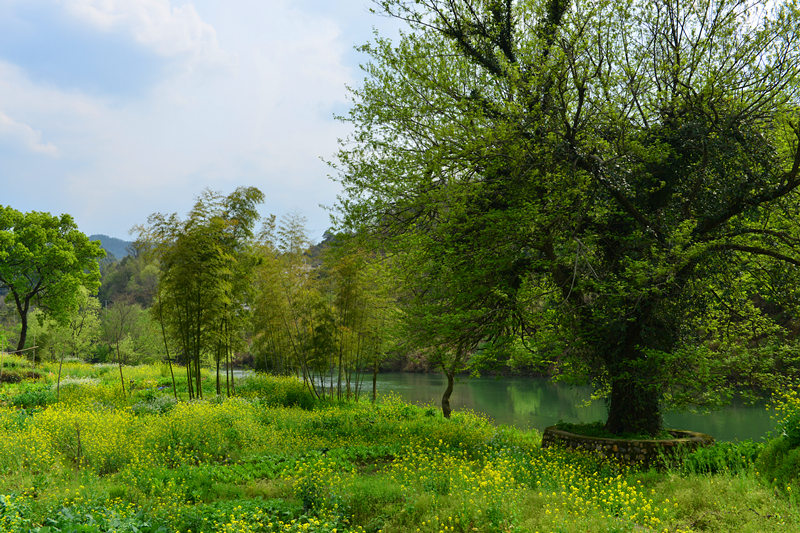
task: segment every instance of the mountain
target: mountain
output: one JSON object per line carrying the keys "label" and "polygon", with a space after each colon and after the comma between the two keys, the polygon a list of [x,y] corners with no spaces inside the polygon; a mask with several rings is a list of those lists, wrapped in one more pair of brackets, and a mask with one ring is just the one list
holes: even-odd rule
{"label": "mountain", "polygon": [[129,250],[129,246],[133,244],[133,241],[127,241],[101,234],[89,235],[89,240],[99,240],[103,249],[110,255],[119,260],[130,254]]}

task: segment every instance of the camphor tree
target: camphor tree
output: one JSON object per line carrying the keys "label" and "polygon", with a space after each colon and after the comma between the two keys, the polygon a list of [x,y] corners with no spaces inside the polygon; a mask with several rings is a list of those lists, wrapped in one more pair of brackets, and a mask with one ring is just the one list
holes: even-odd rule
{"label": "camphor tree", "polygon": [[80,287],[85,287],[92,294],[98,289],[100,276],[98,262],[105,254],[98,241],[90,241],[86,235],[80,232],[71,216],[64,214],[58,217],[42,212],[22,213],[10,207],[0,207],[0,288],[8,289],[20,319],[21,327],[16,350],[20,352],[26,345],[29,313],[34,305],[40,309],[49,317],[62,324],[67,323],[80,295]]}
{"label": "camphor tree", "polygon": [[[416,347],[423,348],[431,367],[440,369],[448,381],[441,399],[442,414],[449,418],[451,411],[450,399],[457,375],[467,370],[470,357],[484,338],[504,338],[511,334],[511,310],[504,299],[510,291],[496,275],[504,275],[502,268],[495,270],[489,265],[477,269],[475,258],[481,254],[461,223],[461,216],[441,220],[435,237],[420,235],[411,241],[405,239],[394,254],[395,269],[401,281],[400,299],[403,304],[404,343],[409,352]],[[501,241],[497,241],[496,246],[502,246]]]}
{"label": "camphor tree", "polygon": [[687,326],[702,315],[709,288],[759,259],[800,266],[796,212],[800,165],[798,8],[790,2],[735,0],[668,1],[536,0],[387,0],[376,2],[377,9],[407,22],[410,29],[395,43],[380,38],[362,48],[371,58],[363,86],[353,91],[353,106],[347,118],[356,128],[334,162],[344,191],[339,202],[343,224],[383,237],[383,246],[419,255],[418,265],[434,265],[445,277],[425,276],[420,283],[447,284],[434,298],[466,319],[453,321],[446,337],[431,343],[459,346],[516,333],[535,334],[538,317],[557,309],[561,328],[572,333],[564,354],[558,355],[563,369],[587,374],[608,399],[607,429],[615,433],[657,433],[662,425],[661,406],[676,388],[701,390],[712,357],[694,357],[686,348],[694,334]]}

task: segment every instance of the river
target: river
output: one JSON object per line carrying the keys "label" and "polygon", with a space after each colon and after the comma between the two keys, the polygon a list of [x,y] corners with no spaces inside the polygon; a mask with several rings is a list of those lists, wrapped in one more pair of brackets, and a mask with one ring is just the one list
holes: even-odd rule
{"label": "river", "polygon": [[[590,388],[556,383],[543,378],[499,377],[470,378],[464,377],[457,380],[451,400],[453,410],[468,409],[484,413],[496,422],[525,429],[534,428],[541,430],[560,421],[583,423],[606,419],[606,410],[603,401],[590,401]],[[774,429],[775,425],[763,403],[756,405],[734,404],[709,412],[692,412],[670,411],[664,414],[665,427],[697,431],[713,435],[718,441],[758,440]],[[439,407],[446,380],[439,374],[385,373],[378,376],[378,390],[382,393],[394,392],[407,401],[419,404],[433,404]],[[364,389],[370,389],[371,383],[365,380]]]}

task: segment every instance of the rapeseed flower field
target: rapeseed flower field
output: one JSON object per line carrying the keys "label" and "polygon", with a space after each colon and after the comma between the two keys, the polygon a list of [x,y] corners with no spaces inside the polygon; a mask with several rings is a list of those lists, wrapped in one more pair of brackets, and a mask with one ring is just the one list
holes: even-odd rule
{"label": "rapeseed flower field", "polygon": [[[258,376],[237,384],[238,397],[176,402],[162,368],[137,367],[134,391],[123,396],[112,371],[73,362],[55,403],[53,376],[45,364],[38,380],[0,387],[0,531],[5,532],[328,532],[559,532],[800,531],[800,518],[790,480],[782,480],[781,491],[759,471],[754,458],[736,455],[746,447],[723,449],[737,461],[714,461],[698,456],[686,461],[692,468],[645,472],[589,455],[541,448],[538,433],[494,425],[479,413],[457,412],[445,420],[436,408],[409,405],[392,396],[376,402],[324,403],[305,398],[301,383],[293,378]],[[781,416],[791,418],[792,412],[784,401]]]}

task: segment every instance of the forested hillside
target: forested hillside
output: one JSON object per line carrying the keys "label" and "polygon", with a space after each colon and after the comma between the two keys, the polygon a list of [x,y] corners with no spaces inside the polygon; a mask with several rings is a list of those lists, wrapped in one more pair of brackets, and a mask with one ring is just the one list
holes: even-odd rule
{"label": "forested hillside", "polygon": [[120,261],[131,253],[130,247],[134,244],[132,241],[127,241],[118,238],[112,237],[102,234],[89,235],[89,240],[99,240],[102,247],[108,255],[106,256]]}

